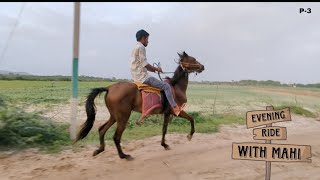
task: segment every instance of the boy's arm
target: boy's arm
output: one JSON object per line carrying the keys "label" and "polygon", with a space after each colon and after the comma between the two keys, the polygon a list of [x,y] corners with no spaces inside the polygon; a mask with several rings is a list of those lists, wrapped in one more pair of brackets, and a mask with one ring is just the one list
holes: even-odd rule
{"label": "boy's arm", "polygon": [[162,69],[160,67],[158,68],[155,67],[150,65],[147,61],[145,48],[144,47],[140,47],[142,48],[139,48],[139,56],[141,63],[142,61],[142,66],[146,68],[148,71],[155,72],[155,71],[162,72]]}
{"label": "boy's arm", "polygon": [[149,64],[148,63],[145,67],[148,71],[155,72],[155,71],[162,72],[162,70],[159,66],[159,68],[152,66]]}

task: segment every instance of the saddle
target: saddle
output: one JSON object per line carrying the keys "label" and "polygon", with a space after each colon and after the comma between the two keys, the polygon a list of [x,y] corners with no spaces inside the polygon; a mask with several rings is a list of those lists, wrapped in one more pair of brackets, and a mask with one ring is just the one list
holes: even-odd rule
{"label": "saddle", "polygon": [[[169,103],[166,96],[164,91],[161,89],[149,86],[149,85],[138,82],[133,82],[137,87],[140,92],[141,90],[142,100],[142,114],[141,119],[148,116],[148,115],[152,114],[152,111],[157,108],[161,108],[163,112],[169,104]],[[175,92],[173,86],[170,85],[173,96],[175,99]],[[182,111],[185,108],[186,104],[185,102],[181,107]]]}
{"label": "saddle", "polygon": [[153,87],[146,84],[145,84],[138,82],[134,82],[138,88],[139,91],[143,90],[145,92],[154,93],[160,95],[160,94],[162,90],[159,88]]}
{"label": "saddle", "polygon": [[[168,103],[164,91],[159,88],[154,87],[138,82],[133,82],[137,87],[140,92],[141,90],[142,100],[142,116],[145,117],[149,115],[154,109],[158,108],[162,108],[162,112],[167,107]],[[174,95],[173,87],[172,90],[172,91]]]}

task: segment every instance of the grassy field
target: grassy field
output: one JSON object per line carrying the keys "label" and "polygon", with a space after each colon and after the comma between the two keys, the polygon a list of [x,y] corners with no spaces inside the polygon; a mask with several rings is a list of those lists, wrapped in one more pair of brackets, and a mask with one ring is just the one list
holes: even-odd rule
{"label": "grassy field", "polygon": [[[196,122],[196,132],[201,133],[210,133],[217,132],[221,124],[245,124],[245,113],[248,111],[265,109],[265,106],[272,105],[276,108],[291,107],[293,113],[299,114],[309,117],[318,117],[320,113],[320,89],[316,88],[271,87],[238,86],[220,85],[212,85],[190,84],[187,91],[188,102],[187,111],[191,113]],[[63,105],[68,107],[71,95],[71,82],[65,81],[0,81],[0,97],[10,106],[18,107],[24,109],[31,106],[37,107],[44,112],[50,112],[54,107]],[[161,134],[162,126],[162,115],[150,116],[141,127],[134,126],[134,122],[139,118],[140,114],[133,113],[129,122],[128,127],[123,136],[123,141],[127,141],[144,138]],[[91,88],[107,86],[115,82],[79,82],[79,107],[83,107],[85,99]],[[174,118],[168,128],[168,133],[188,133],[190,130],[190,125],[188,121],[178,118]],[[91,131],[86,139],[79,144],[94,143],[98,143],[98,134],[96,129]],[[96,105],[104,106],[103,98],[102,96],[96,99]],[[106,136],[106,139],[111,139],[115,127],[112,127]],[[0,119],[0,135],[4,136],[1,132],[1,124],[3,120]],[[6,114],[2,115],[0,111],[0,117],[10,117]],[[11,111],[12,119],[22,119],[13,116]],[[6,110],[2,113],[10,112]],[[66,132],[69,129],[64,128]],[[35,137],[39,137],[38,133]]]}
{"label": "grassy field", "polygon": [[[316,88],[268,87],[231,86],[221,85],[217,86],[213,85],[200,85],[190,84],[187,92],[188,100],[188,106],[193,110],[201,112],[213,112],[221,114],[230,113],[240,113],[242,114],[249,110],[257,108],[261,109],[264,106],[268,104],[276,106],[285,105],[292,105],[301,106],[311,111],[316,112],[320,112],[320,89]],[[65,81],[0,81],[0,96],[4,97],[6,100],[16,104],[45,104],[55,105],[69,103],[71,95],[71,82]],[[79,101],[83,102],[87,94],[91,88],[107,86],[115,82],[79,82]],[[102,103],[101,98],[97,103]]]}
{"label": "grassy field", "polygon": [[302,107],[315,113],[320,112],[320,89],[314,88],[273,87],[260,87],[238,86],[221,86],[199,85],[191,85],[187,93],[189,102],[193,107],[199,111],[203,112],[207,112],[214,111],[220,114],[230,113],[234,113],[242,115],[250,110],[255,110],[264,109],[266,105],[281,106],[297,106]]}
{"label": "grassy field", "polygon": [[[21,81],[17,80],[11,81],[5,81],[1,80],[0,83],[0,95],[4,96],[8,101],[20,104],[55,104],[68,103],[70,99],[71,95],[71,82],[65,81]],[[86,94],[89,92],[90,88],[97,87],[101,87],[108,86],[114,82],[79,82],[79,93],[80,101],[84,100]]]}

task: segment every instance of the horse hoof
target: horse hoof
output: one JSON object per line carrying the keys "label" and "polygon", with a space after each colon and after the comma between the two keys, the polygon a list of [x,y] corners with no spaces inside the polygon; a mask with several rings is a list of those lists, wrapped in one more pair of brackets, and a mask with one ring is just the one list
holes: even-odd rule
{"label": "horse hoof", "polygon": [[93,152],[93,156],[95,156],[102,152],[102,151],[98,149]]}
{"label": "horse hoof", "polygon": [[193,136],[189,134],[187,137],[188,140],[191,141],[192,137]]}
{"label": "horse hoof", "polygon": [[170,146],[166,144],[165,144],[163,145],[162,145],[165,149],[166,150],[171,150]]}
{"label": "horse hoof", "polygon": [[130,155],[124,155],[119,157],[122,159],[125,159],[129,161],[131,161],[135,159]]}
{"label": "horse hoof", "polygon": [[100,153],[99,150],[95,150],[93,153],[93,156],[95,156],[99,154]]}
{"label": "horse hoof", "polygon": [[128,161],[131,161],[135,159],[130,155],[128,155],[124,158]]}

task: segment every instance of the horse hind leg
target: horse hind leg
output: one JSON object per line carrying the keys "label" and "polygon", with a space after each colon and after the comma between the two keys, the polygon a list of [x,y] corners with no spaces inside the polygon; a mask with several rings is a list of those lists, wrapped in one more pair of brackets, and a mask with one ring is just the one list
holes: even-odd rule
{"label": "horse hind leg", "polygon": [[111,115],[109,119],[106,123],[99,127],[99,131],[100,147],[96,150],[94,151],[93,156],[95,156],[104,151],[105,145],[105,141],[104,137],[107,130],[116,122],[114,118]]}
{"label": "horse hind leg", "polygon": [[133,160],[133,159],[130,155],[123,153],[122,148],[120,144],[121,142],[121,138],[123,133],[125,129],[131,113],[130,111],[127,116],[123,116],[122,114],[121,118],[117,119],[117,127],[113,137],[114,141],[115,144],[120,158],[122,159]]}

